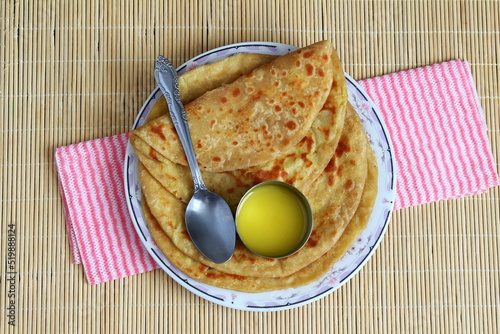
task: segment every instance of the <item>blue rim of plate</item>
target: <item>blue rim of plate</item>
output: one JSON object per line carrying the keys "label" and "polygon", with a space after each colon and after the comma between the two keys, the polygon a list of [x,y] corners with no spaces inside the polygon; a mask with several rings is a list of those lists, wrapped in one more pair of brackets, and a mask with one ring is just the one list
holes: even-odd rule
{"label": "blue rim of plate", "polygon": [[[124,170],[124,183],[128,207],[133,224],[145,248],[160,267],[179,284],[193,293],[211,302],[234,309],[252,311],[273,311],[289,309],[305,305],[324,297],[339,288],[355,275],[369,259],[380,243],[390,221],[396,194],[396,166],[390,137],[381,115],[376,106],[359,84],[350,75],[345,74],[349,97],[349,101],[357,112],[361,119],[376,157],[379,171],[378,175],[378,193],[373,211],[367,226],[343,257],[331,267],[328,272],[319,279],[305,286],[261,293],[245,293],[216,287],[196,281],[183,273],[171,263],[157,246],[152,238],[144,219],[141,205],[142,197],[138,174],[138,159],[130,143],[127,145]],[[239,53],[262,53],[274,55],[281,55],[294,51],[297,47],[285,44],[266,42],[249,42],[229,45],[210,50],[191,59],[176,69],[180,75],[199,66],[217,61]],[[133,130],[144,124],[149,113],[156,102],[163,95],[157,87],[145,101],[133,125]]]}

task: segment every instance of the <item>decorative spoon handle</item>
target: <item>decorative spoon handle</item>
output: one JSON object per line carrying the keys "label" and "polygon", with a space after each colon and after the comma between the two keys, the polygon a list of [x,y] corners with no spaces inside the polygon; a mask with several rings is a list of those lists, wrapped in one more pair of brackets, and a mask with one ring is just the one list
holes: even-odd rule
{"label": "decorative spoon handle", "polygon": [[173,123],[185,152],[186,157],[193,177],[195,191],[202,189],[206,189],[201,174],[197,161],[194,150],[187,120],[187,116],[180,97],[179,90],[177,71],[167,58],[160,56],[157,59],[155,66],[155,77],[160,89],[165,97],[168,105],[170,115]]}

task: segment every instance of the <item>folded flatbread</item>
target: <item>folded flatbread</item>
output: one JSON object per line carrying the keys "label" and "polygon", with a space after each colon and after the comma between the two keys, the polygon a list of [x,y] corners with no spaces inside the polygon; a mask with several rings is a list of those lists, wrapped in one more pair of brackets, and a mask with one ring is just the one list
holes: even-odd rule
{"label": "folded flatbread", "polygon": [[[254,185],[267,180],[279,180],[289,183],[302,190],[306,189],[319,175],[323,171],[330,159],[338,143],[344,121],[346,111],[347,93],[344,85],[340,85],[336,88],[332,89],[322,109],[314,121],[310,129],[298,144],[276,158],[264,164],[231,171],[219,172],[202,172],[203,178],[208,189],[222,196],[234,210],[245,192]],[[193,193],[193,185],[191,173],[188,167],[173,162],[156,151],[138,136],[133,135],[129,138],[140,160],[157,181],[177,198],[187,204]],[[341,77],[337,80],[341,82]]]}
{"label": "folded flatbread", "polygon": [[[196,155],[201,169],[209,171],[230,171],[264,163],[277,157],[294,146],[305,136],[324,104],[333,85],[339,85],[333,80],[335,64],[338,59],[330,42],[322,41],[272,60],[231,82],[216,89],[210,90],[185,106]],[[176,132],[168,115],[163,115],[132,132],[154,149],[157,153],[178,164],[187,165],[184,153]]]}
{"label": "folded flatbread", "polygon": [[[233,171],[215,172],[201,171],[207,188],[222,196],[234,210],[240,199],[247,190],[256,184],[269,179],[284,181],[293,185],[302,190],[306,189],[321,173],[330,159],[337,145],[344,122],[347,100],[347,92],[344,75],[339,59],[334,51],[331,61],[334,69],[332,86],[325,102],[309,130],[299,143],[273,160],[263,164]],[[194,96],[200,96],[217,84],[222,85],[236,79],[241,72],[247,73],[252,70],[252,66],[257,67],[270,61],[270,56],[259,54],[240,54],[215,63],[196,68],[180,77],[180,88],[181,98],[188,101]],[[153,177],[164,187],[180,200],[187,203],[192,196],[193,190],[192,176],[188,167],[174,162],[157,151],[134,132],[129,138],[139,158]],[[154,107],[150,115],[150,120],[167,113],[166,103],[160,100]],[[218,81],[207,85],[200,78],[208,79],[209,73],[214,73]],[[188,94],[187,82],[197,94]]]}

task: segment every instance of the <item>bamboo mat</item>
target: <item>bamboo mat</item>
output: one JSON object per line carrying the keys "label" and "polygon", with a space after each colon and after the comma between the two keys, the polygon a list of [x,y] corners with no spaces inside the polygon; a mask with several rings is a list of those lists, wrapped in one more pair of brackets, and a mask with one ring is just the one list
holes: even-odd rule
{"label": "bamboo mat", "polygon": [[[483,195],[413,207],[395,212],[383,242],[365,267],[351,280],[337,291],[309,305],[287,311],[256,313],[233,310],[210,303],[185,290],[160,270],[93,286],[87,284],[82,266],[72,264],[54,161],[55,147],[127,132],[143,102],[155,86],[152,68],[157,55],[164,54],[177,65],[204,51],[230,43],[261,40],[286,43],[301,46],[323,39],[330,39],[337,48],[347,72],[356,80],[458,58],[469,61],[487,121],[495,162],[500,160],[500,3],[496,1],[338,1],[322,0],[160,1],[43,1],[1,0],[0,5],[0,94],[1,98],[0,139],[1,220],[0,247],[0,333],[292,333],[386,333],[390,332],[455,333],[498,333],[500,329],[500,196],[498,187]],[[11,285],[7,267],[8,232],[14,229],[16,241],[15,284]],[[8,324],[9,304],[14,301],[15,327]]]}

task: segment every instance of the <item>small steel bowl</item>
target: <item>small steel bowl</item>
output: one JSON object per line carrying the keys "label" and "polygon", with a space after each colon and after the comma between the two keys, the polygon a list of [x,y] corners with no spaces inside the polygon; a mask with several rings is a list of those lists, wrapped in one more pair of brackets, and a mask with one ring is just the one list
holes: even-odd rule
{"label": "small steel bowl", "polygon": [[301,192],[295,187],[285,182],[279,181],[266,181],[256,185],[247,191],[240,201],[237,208],[235,218],[236,216],[236,229],[239,236],[240,232],[238,229],[238,214],[241,208],[244,204],[245,200],[249,195],[252,192],[257,188],[271,186],[278,186],[283,187],[295,195],[298,200],[302,203],[305,210],[306,228],[306,232],[301,240],[293,250],[285,254],[277,256],[272,256],[261,254],[254,250],[246,244],[240,236],[240,238],[247,248],[252,252],[257,255],[267,258],[274,259],[278,259],[287,257],[296,253],[305,245],[309,238],[311,234],[313,227],[313,216],[311,208],[309,202],[302,192]]}

